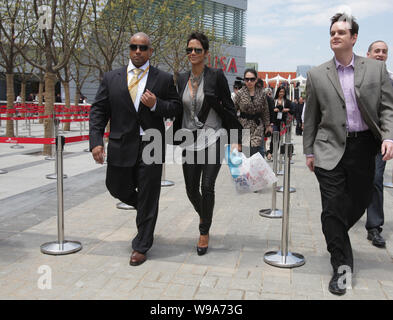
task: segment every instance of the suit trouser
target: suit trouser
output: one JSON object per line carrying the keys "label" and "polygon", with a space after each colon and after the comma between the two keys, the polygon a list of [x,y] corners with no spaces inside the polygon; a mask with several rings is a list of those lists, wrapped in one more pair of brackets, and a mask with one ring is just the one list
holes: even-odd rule
{"label": "suit trouser", "polygon": [[327,249],[331,255],[331,264],[336,272],[341,265],[349,266],[353,271],[353,257],[351,243],[348,234],[350,229],[361,217],[364,213],[371,200],[375,167],[376,142],[370,132],[370,135],[353,138],[348,138],[344,155],[336,167],[332,170],[326,170],[315,166],[315,173],[320,185],[321,198],[322,202],[322,212],[321,216],[322,228],[327,244]]}
{"label": "suit trouser", "polygon": [[372,200],[370,204],[367,209],[367,217],[366,228],[367,230],[376,229],[380,232],[382,232],[382,226],[384,223],[384,213],[383,202],[384,204],[383,195],[383,179],[386,163],[387,162],[382,160],[382,155],[379,151],[375,158],[375,169],[374,184],[373,191]]}
{"label": "suit trouser", "polygon": [[158,214],[159,201],[161,185],[162,164],[145,164],[142,159],[143,149],[149,142],[141,142],[139,148],[137,162],[133,167],[119,167],[108,164],[106,182],[107,187],[112,196],[129,205],[134,206],[137,210],[136,223],[138,232],[132,243],[132,248],[140,253],[144,253],[150,249],[153,243],[153,236]]}

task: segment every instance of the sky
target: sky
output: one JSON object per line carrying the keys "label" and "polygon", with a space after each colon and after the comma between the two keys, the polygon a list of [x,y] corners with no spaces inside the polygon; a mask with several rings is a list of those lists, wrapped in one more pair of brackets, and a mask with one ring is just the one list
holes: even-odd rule
{"label": "sky", "polygon": [[376,40],[383,40],[388,44],[390,53],[387,62],[387,68],[393,71],[393,0],[349,0],[345,1],[327,0],[278,0],[274,1],[258,0],[248,0],[247,18],[246,57],[246,62],[257,62],[259,71],[290,71],[295,72],[298,65],[320,65],[333,57],[333,53],[330,48],[329,39],[330,18],[337,12],[345,12],[350,13],[356,18],[359,25],[359,36],[354,48],[354,53],[365,57],[370,43]]}

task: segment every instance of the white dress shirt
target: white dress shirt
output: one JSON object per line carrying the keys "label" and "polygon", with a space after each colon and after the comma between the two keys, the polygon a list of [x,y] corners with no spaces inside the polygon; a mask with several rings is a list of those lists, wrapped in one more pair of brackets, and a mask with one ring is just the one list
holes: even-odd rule
{"label": "white dress shirt", "polygon": [[[145,89],[148,77],[149,71],[147,71],[144,75],[143,74],[145,70],[150,66],[149,61],[148,61],[142,66],[138,68],[143,71],[138,75],[138,79],[140,79],[134,104],[137,113],[139,109],[139,107],[140,101]],[[128,86],[129,86],[134,76],[134,74],[133,70],[137,68],[133,64],[131,60],[129,60],[129,63],[127,68],[128,82]],[[144,132],[140,126],[140,135],[144,135]],[[155,111],[156,108],[156,104],[154,107],[149,110],[154,111]]]}

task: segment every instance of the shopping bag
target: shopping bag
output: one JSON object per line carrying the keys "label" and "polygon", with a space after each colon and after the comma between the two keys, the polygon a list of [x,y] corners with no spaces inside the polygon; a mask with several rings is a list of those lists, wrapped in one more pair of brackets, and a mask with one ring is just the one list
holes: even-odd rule
{"label": "shopping bag", "polygon": [[243,153],[236,150],[230,152],[230,146],[227,146],[226,153],[226,158],[233,182],[234,182],[236,191],[241,194],[259,191],[266,188],[277,181],[277,177],[276,176],[268,164],[259,152],[248,158]]}

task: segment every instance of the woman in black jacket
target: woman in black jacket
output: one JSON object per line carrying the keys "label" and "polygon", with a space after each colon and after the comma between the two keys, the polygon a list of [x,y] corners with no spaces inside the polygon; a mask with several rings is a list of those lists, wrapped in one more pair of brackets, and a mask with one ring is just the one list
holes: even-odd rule
{"label": "woman in black jacket", "polygon": [[[224,154],[223,141],[222,137],[227,130],[234,129],[238,130],[242,128],[236,117],[235,108],[231,96],[227,80],[221,69],[213,69],[206,66],[205,62],[209,52],[209,40],[203,33],[194,32],[189,37],[187,42],[186,53],[193,69],[179,75],[177,81],[178,92],[183,104],[183,116],[175,120],[174,128],[181,128],[184,133],[194,138],[192,143],[186,143],[183,161],[183,172],[185,181],[187,196],[200,217],[199,229],[200,237],[197,246],[198,256],[207,253],[209,237],[209,230],[211,226],[215,199],[215,182],[219,172]],[[239,140],[235,140],[231,148],[238,147]]]}
{"label": "woman in black jacket", "polygon": [[[289,113],[292,114],[291,105],[291,101],[287,97],[287,91],[284,86],[280,86],[277,90],[274,100],[270,105],[271,119],[273,127],[273,131],[281,131],[282,124],[286,124],[287,117]],[[270,161],[273,151],[273,139],[271,139],[270,148],[267,157]]]}

